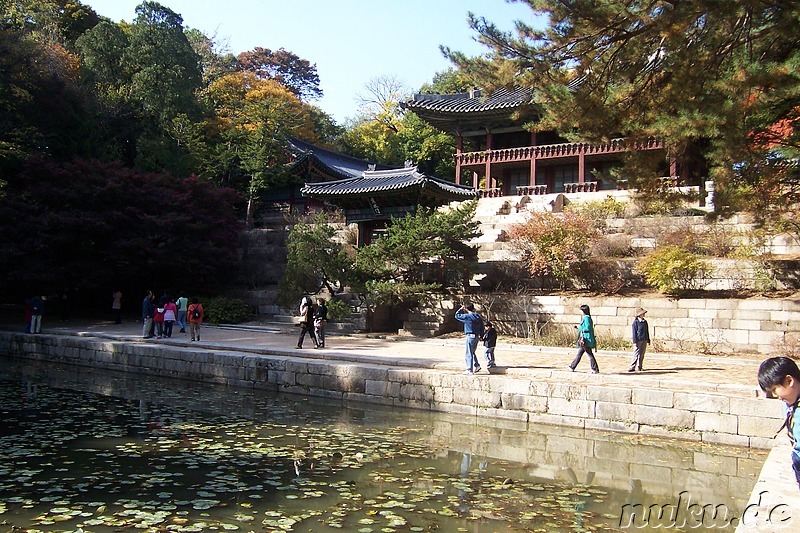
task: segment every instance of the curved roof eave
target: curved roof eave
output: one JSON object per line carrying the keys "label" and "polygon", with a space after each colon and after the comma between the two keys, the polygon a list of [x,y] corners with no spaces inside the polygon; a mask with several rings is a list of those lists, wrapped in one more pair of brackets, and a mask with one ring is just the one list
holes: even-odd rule
{"label": "curved roof eave", "polygon": [[[369,194],[399,192],[417,187],[426,188],[431,192],[437,191],[455,199],[468,199],[477,197],[477,192],[473,189],[420,173],[413,167],[402,169],[363,172],[362,176],[333,182],[308,183],[301,189],[301,193],[307,196],[326,198],[333,198]],[[428,186],[433,184],[433,188]]]}

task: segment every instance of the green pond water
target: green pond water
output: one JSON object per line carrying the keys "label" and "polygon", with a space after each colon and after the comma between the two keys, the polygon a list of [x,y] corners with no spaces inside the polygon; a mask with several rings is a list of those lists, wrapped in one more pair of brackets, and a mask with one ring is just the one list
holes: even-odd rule
{"label": "green pond water", "polygon": [[[517,423],[300,397],[51,365],[32,365],[0,356],[0,531],[61,531],[90,532],[151,531],[443,532],[602,531],[693,529],[701,521],[704,529],[734,530],[765,457],[764,452],[550,426],[527,426]],[[680,508],[688,501],[718,512],[699,517]],[[644,509],[664,509],[660,517]]]}

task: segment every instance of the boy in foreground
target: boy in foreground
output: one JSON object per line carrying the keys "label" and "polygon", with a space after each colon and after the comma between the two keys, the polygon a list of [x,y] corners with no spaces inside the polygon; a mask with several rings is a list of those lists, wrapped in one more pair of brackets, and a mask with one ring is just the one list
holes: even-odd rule
{"label": "boy in foreground", "polygon": [[787,357],[774,357],[761,362],[758,373],[758,382],[762,390],[786,402],[786,419],[782,428],[786,426],[793,449],[791,455],[792,465],[797,482],[800,487],[800,417],[796,416],[798,404],[800,400],[800,370],[795,362]]}

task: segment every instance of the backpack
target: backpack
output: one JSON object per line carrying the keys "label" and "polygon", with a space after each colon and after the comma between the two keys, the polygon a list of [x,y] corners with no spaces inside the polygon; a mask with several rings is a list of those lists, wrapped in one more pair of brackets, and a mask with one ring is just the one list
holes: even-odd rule
{"label": "backpack", "polygon": [[196,305],[193,310],[192,313],[192,318],[197,319],[201,318],[201,314],[200,307],[199,305]]}

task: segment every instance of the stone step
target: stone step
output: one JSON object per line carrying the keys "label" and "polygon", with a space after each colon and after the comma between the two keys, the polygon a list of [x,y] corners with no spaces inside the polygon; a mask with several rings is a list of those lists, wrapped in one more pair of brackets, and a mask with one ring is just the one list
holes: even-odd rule
{"label": "stone step", "polygon": [[437,329],[414,329],[402,328],[398,330],[397,336],[399,336],[428,338],[436,336],[440,331]]}

